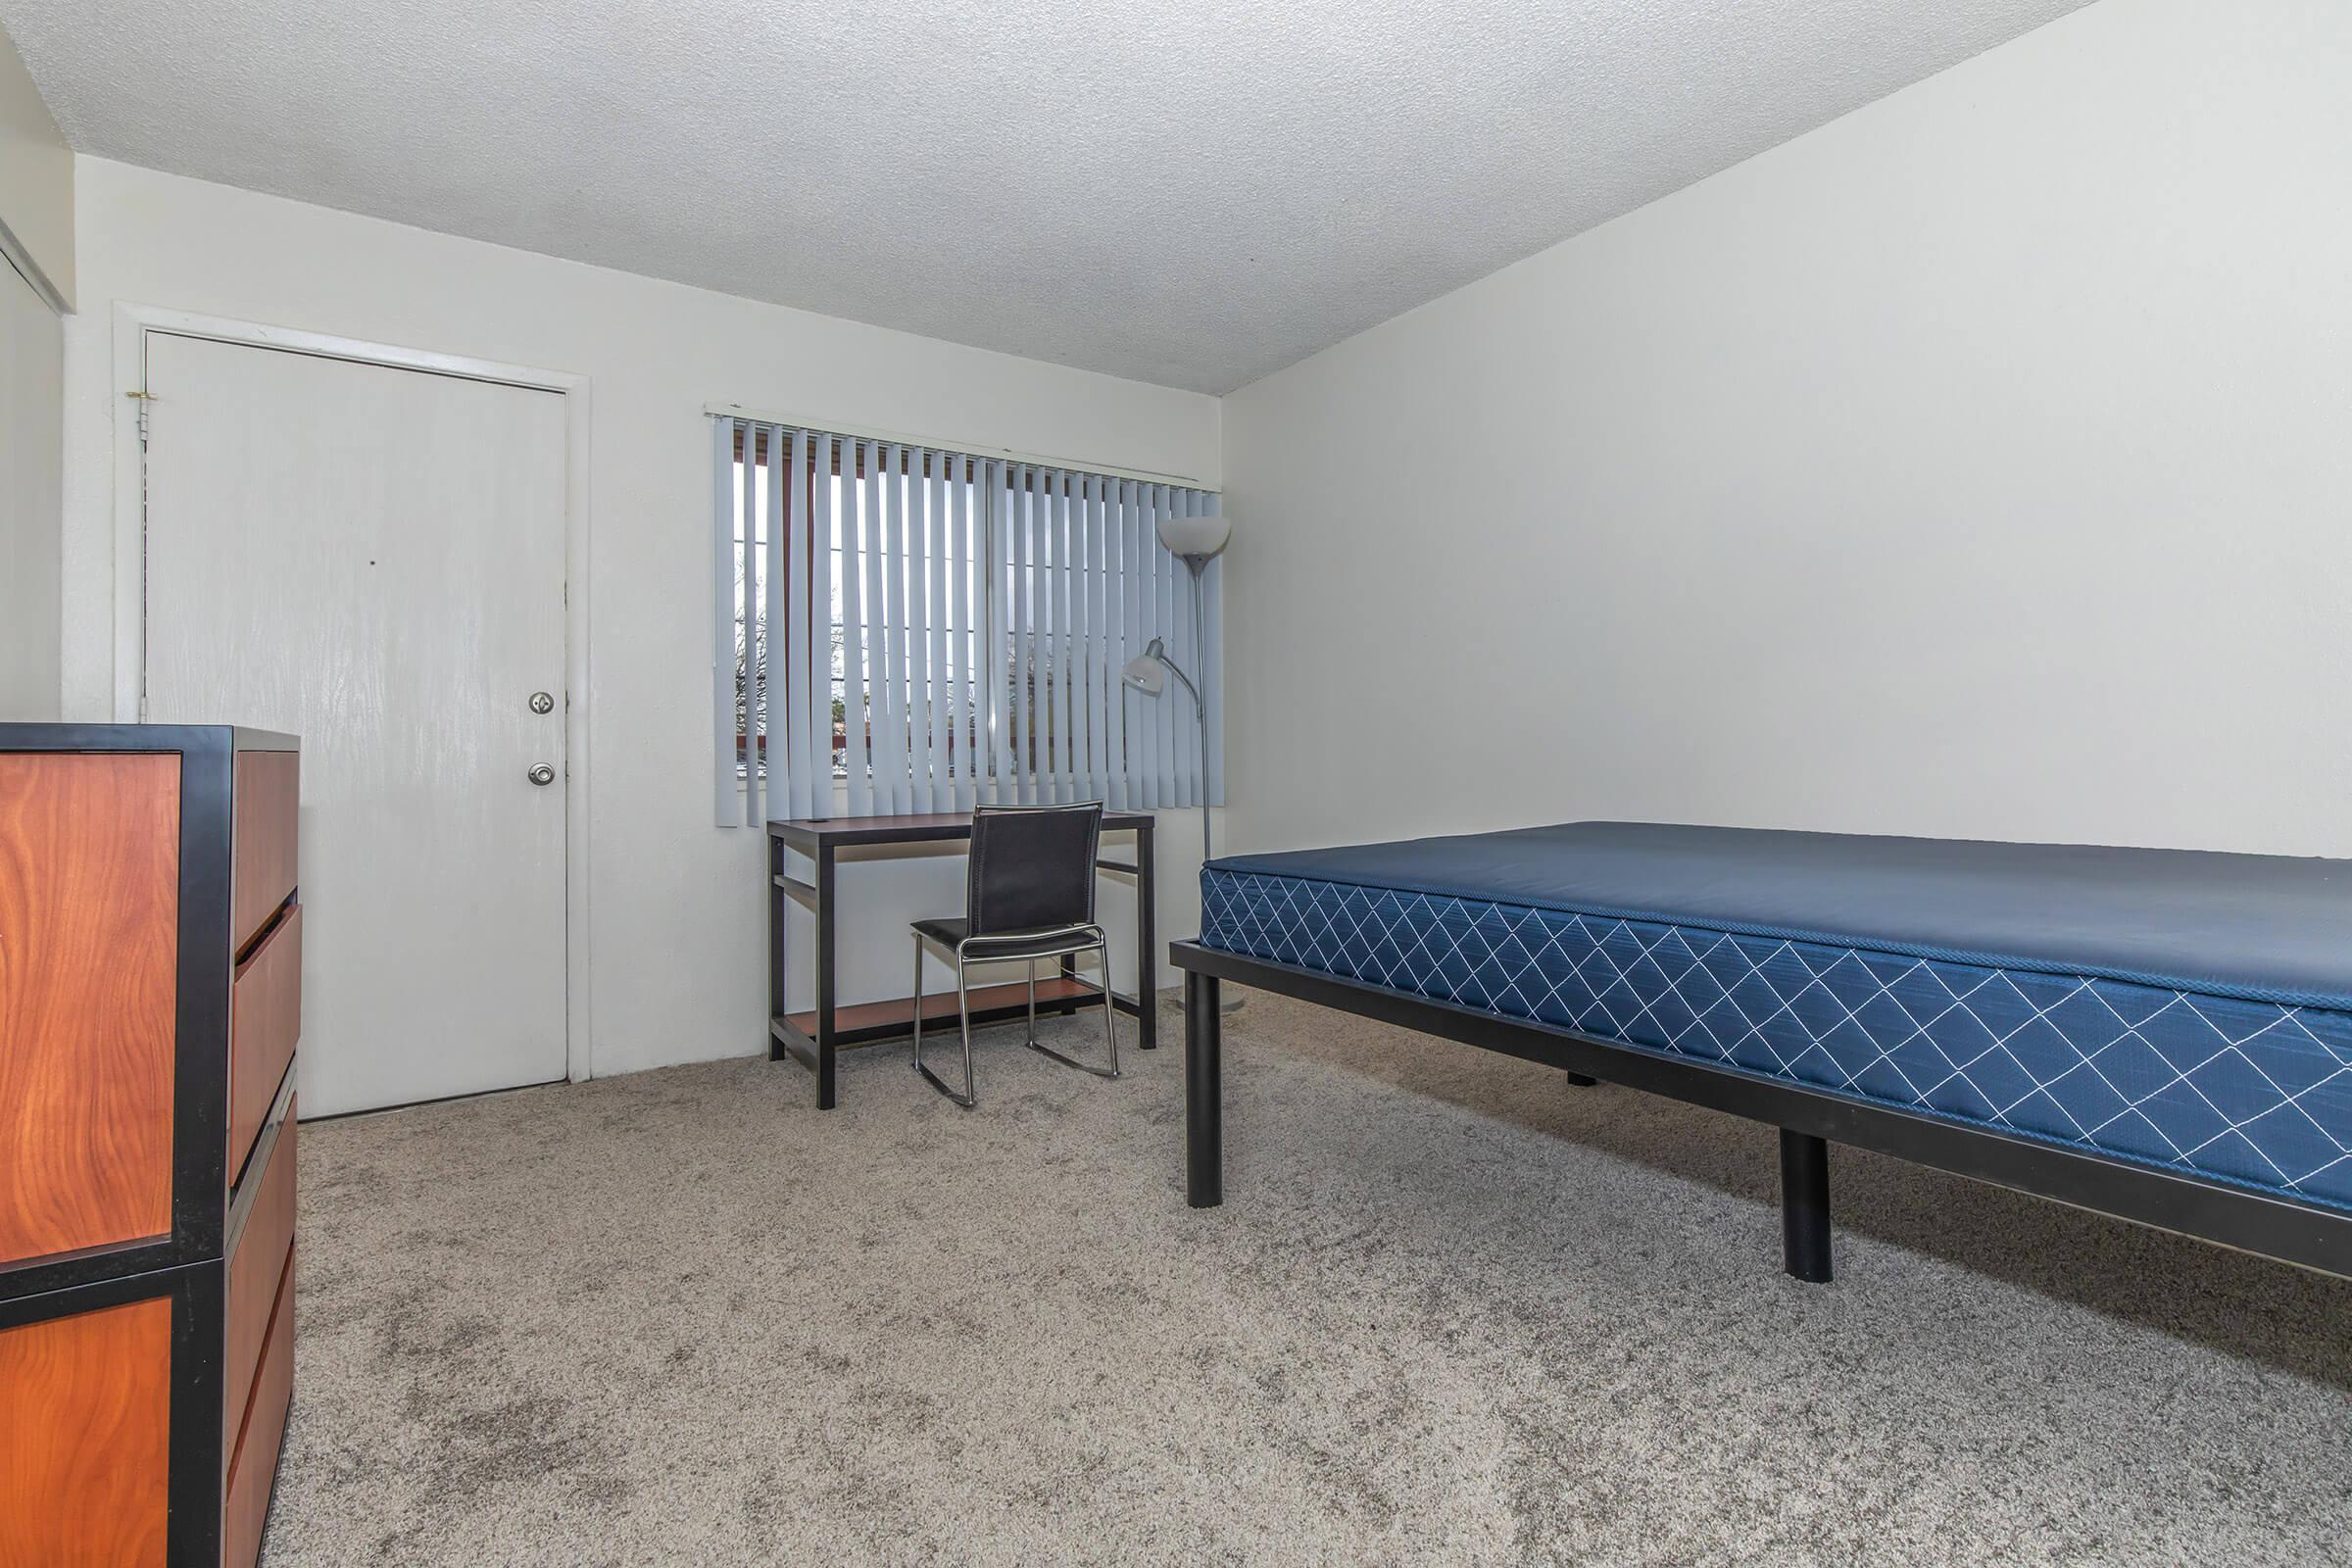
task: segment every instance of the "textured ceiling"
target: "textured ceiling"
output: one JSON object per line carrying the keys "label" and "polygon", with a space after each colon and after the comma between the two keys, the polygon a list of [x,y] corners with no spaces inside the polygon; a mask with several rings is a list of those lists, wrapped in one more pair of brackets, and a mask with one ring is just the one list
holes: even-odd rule
{"label": "textured ceiling", "polygon": [[296,0],[0,0],[0,18],[76,150],[446,231],[1145,380],[1220,393],[2076,9],[2078,0],[966,0],[859,6],[789,0],[443,0],[323,5]]}

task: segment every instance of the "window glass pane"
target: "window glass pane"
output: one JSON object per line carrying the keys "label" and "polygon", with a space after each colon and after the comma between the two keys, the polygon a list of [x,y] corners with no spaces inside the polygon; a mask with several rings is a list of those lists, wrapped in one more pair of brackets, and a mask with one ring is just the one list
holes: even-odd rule
{"label": "window glass pane", "polygon": [[[893,705],[909,724],[919,710],[935,726],[917,739],[939,786],[953,777],[963,799],[1051,799],[1068,761],[1081,791],[1132,799],[1139,766],[1152,769],[1158,798],[1193,795],[1202,763],[1190,745],[1134,750],[1138,723],[1162,733],[1197,722],[1187,686],[1170,679],[1160,697],[1132,696],[1122,687],[1123,664],[1155,636],[1166,636],[1173,659],[1213,662],[1213,651],[1191,648],[1191,626],[1167,623],[1181,597],[1154,590],[1170,570],[1149,524],[1127,521],[1137,486],[954,457],[944,483],[928,472],[889,476],[901,490],[919,481],[922,505],[899,507],[898,547],[888,561],[863,561],[860,549],[886,549],[855,440],[813,442],[814,451],[834,454],[802,505],[828,520],[817,550],[809,653],[823,662],[807,673],[828,700],[818,718],[819,785],[848,779],[851,734],[862,732],[861,764],[878,787],[874,723],[889,629],[868,594],[888,571],[908,644]],[[734,645],[739,687],[766,695],[762,706],[737,695],[734,744],[738,769],[782,773],[785,700],[806,687],[779,662],[789,652],[783,627],[766,627],[770,489],[784,482],[794,439],[769,427],[747,428],[737,447],[726,515],[732,514],[736,599]],[[1018,792],[981,779],[992,763],[1029,782]],[[1184,510],[1186,492],[1165,490],[1173,510]],[[990,751],[1017,735],[1018,755]],[[990,493],[990,475],[1018,487]],[[774,496],[776,511],[790,516],[789,497]],[[954,631],[933,631],[948,616]]]}
{"label": "window glass pane", "polygon": [[734,466],[730,505],[733,513],[733,557],[737,695],[735,704],[737,765],[741,771],[756,746],[764,777],[766,753],[765,714],[760,714],[759,735],[755,737],[746,695],[752,689],[743,678],[748,665],[754,683],[764,681],[767,653],[764,618],[755,616],[747,625],[745,550],[747,529],[758,547],[758,555],[752,565],[753,604],[765,606],[768,474],[765,444],[759,443],[752,470],[753,512],[748,518],[744,509],[745,460],[740,450]]}

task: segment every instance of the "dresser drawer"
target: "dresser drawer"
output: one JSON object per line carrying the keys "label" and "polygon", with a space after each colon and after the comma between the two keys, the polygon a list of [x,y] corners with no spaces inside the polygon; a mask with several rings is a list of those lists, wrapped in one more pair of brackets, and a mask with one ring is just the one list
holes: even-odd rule
{"label": "dresser drawer", "polygon": [[267,1165],[251,1175],[258,1187],[227,1265],[223,1361],[224,1457],[232,1454],[261,1364],[279,1285],[292,1248],[296,1209],[296,1124],[291,1101],[272,1142],[268,1142]]}
{"label": "dresser drawer", "polygon": [[297,848],[299,793],[299,754],[293,751],[238,751],[233,769],[232,953],[241,953],[297,886]]}
{"label": "dresser drawer", "polygon": [[294,1054],[300,1035],[303,907],[296,903],[237,970],[232,988],[229,1114],[226,1178],[232,1188],[237,1182]]}
{"label": "dresser drawer", "polygon": [[250,1568],[257,1562],[290,1403],[294,1371],[294,1261],[290,1250],[277,1283],[250,1400],[243,1412],[242,1429],[234,1440],[222,1495],[221,1562],[224,1568]]}

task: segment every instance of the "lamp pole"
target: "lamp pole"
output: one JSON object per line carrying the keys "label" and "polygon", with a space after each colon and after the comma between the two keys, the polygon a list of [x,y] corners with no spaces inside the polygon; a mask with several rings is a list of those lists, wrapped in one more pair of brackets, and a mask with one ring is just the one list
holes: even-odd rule
{"label": "lamp pole", "polygon": [[[1197,729],[1200,739],[1203,864],[1213,857],[1206,745],[1205,700],[1201,691],[1180,666],[1165,654],[1164,647],[1155,640],[1156,657],[1185,687],[1195,703]],[[1200,578],[1211,557],[1182,557],[1194,578],[1193,614],[1196,624],[1196,650],[1204,648],[1204,611]]]}
{"label": "lamp pole", "polygon": [[[1208,765],[1205,701],[1200,689],[1174,663],[1165,659],[1164,649],[1159,657],[1193,696],[1200,743],[1203,866],[1213,858],[1209,791],[1210,770]],[[1201,578],[1214,554],[1190,554],[1181,556],[1193,577],[1193,612],[1196,633],[1194,648],[1205,651],[1204,586]],[[1245,997],[1238,989],[1226,992],[1218,1010],[1229,1013],[1241,1009]]]}
{"label": "lamp pole", "polygon": [[[1208,788],[1210,773],[1208,766],[1205,698],[1200,688],[1187,672],[1168,656],[1163,638],[1153,638],[1141,656],[1130,662],[1123,679],[1148,695],[1157,695],[1161,689],[1157,671],[1163,670],[1174,675],[1194,701],[1200,744],[1203,865],[1213,857],[1212,821]],[[1205,649],[1205,613],[1202,575],[1215,551],[1203,553],[1178,553],[1194,579],[1193,610],[1196,631],[1196,648]],[[1226,993],[1220,1010],[1230,1012],[1239,1009],[1245,998],[1237,992]]]}

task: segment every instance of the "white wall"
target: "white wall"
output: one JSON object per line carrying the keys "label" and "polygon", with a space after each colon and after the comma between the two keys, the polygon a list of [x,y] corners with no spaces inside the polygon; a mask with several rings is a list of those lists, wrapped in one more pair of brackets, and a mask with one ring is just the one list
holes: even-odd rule
{"label": "white wall", "polygon": [[42,288],[70,306],[73,296],[73,158],[8,36],[0,30],[0,719],[55,719],[60,709],[61,477],[61,328]]}
{"label": "white wall", "polygon": [[38,271],[70,310],[74,303],[74,158],[6,31],[0,29],[0,257]]}
{"label": "white wall", "polygon": [[62,324],[57,315],[5,259],[0,259],[0,720],[52,720],[60,713],[62,380]]}
{"label": "white wall", "polygon": [[[113,421],[130,416],[111,381],[115,307],[122,301],[587,375],[591,380],[591,883],[595,1069],[605,1073],[757,1050],[765,1030],[762,841],[709,825],[708,435],[701,409],[713,400],[957,441],[1217,481],[1220,413],[1214,400],[710,293],[86,158],[77,166],[81,315],[68,325],[64,683],[69,717],[106,717],[113,710]],[[843,868],[845,1000],[905,993],[911,956],[904,920],[959,906],[961,860],[930,858]],[[1171,813],[1161,837],[1161,932],[1185,936],[1197,927],[1197,840],[1184,813]],[[795,912],[796,1006],[808,998],[806,917]],[[1123,937],[1125,896],[1106,892],[1106,911]]]}
{"label": "white wall", "polygon": [[2352,9],[2338,0],[2109,0],[1342,344],[1226,400],[1227,511],[1240,518],[1227,576],[1232,843],[1262,849],[1599,816],[2352,855]]}

